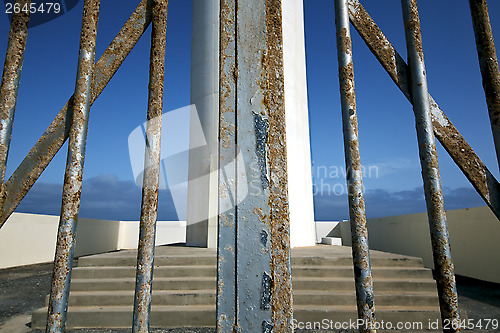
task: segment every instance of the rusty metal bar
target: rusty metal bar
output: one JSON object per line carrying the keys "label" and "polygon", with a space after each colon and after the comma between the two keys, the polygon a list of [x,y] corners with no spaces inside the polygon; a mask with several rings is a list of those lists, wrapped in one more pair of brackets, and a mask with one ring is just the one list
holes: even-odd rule
{"label": "rusty metal bar", "polygon": [[[4,198],[6,165],[10,144],[14,117],[22,68],[28,30],[30,15],[30,11],[25,12],[21,11],[18,13],[13,13],[12,17],[7,49],[0,88],[0,186],[0,207]],[[17,0],[16,3],[20,4],[20,8],[24,8],[24,6],[30,7],[31,0]]]}
{"label": "rusty metal bar", "polygon": [[[500,219],[500,187],[499,183],[441,109],[431,96],[429,95],[431,117],[435,135],[463,173],[496,216]],[[411,103],[409,82],[407,76],[407,65],[360,3],[356,0],[348,0],[350,20],[364,41],[394,82]]]}
{"label": "rusty metal bar", "polygon": [[[270,208],[270,221],[271,231],[270,237],[271,256],[272,290],[271,298],[272,302],[272,324],[274,332],[293,332],[292,323],[293,312],[292,305],[291,259],[290,240],[290,224],[288,191],[287,156],[286,138],[284,89],[283,44],[282,0],[266,0],[266,7],[267,51],[264,57],[264,64],[267,71],[267,78],[265,86],[264,105],[268,104],[267,109],[269,124],[269,131],[267,135],[267,149],[266,163],[269,168],[269,187],[270,193],[267,203]],[[263,331],[267,328],[264,324]]]}
{"label": "rusty metal bar", "polygon": [[[235,210],[219,215],[219,250],[218,267],[217,322],[218,332],[292,332],[292,302],[289,223],[284,101],[281,0],[222,0],[221,5],[221,26],[220,125],[221,167],[229,162],[226,158],[236,160],[236,168],[228,167],[229,171],[221,174],[219,208],[220,213],[233,200]],[[231,196],[227,189],[236,182],[236,195]],[[247,192],[250,184],[259,190],[259,194]],[[241,160],[237,155],[239,150],[243,156]],[[233,243],[237,247],[232,254]],[[234,264],[225,263],[231,259]]]}
{"label": "rusty metal bar", "polygon": [[52,281],[48,310],[46,332],[64,332],[66,319],[70,283],[76,237],[76,229],[80,204],[86,141],[88,126],[88,120],[90,105],[92,80],[94,68],[96,39],[100,0],[85,0],[83,14],[76,84],[74,98],[72,122],[69,135],[68,153],[64,183],[62,203]]}
{"label": "rusty metal bar", "polygon": [[168,0],[154,0],[152,9],[153,13],[150,60],[149,89],[146,134],[146,140],[143,183],[137,263],[135,293],[132,332],[149,333],[153,272],[154,252],[157,216],[160,164],[163,99],[163,89],[165,57]]}
{"label": "rusty metal bar", "polygon": [[237,157],[236,138],[236,91],[237,87],[236,64],[236,7],[235,0],[220,0],[219,79],[219,147],[219,201],[218,234],[217,304],[216,311],[218,333],[233,332],[233,328],[237,327],[237,320],[238,304],[236,294],[237,287],[236,256],[237,247],[236,234],[237,172],[237,163],[233,163]]}
{"label": "rusty metal bar", "polygon": [[500,71],[494,41],[489,16],[487,4],[486,0],[469,0],[470,7],[480,67],[482,78],[482,83],[487,103],[498,163],[500,168]]}
{"label": "rusty metal bar", "polygon": [[[417,134],[428,215],[437,286],[443,327],[447,320],[453,323],[460,323],[460,317],[457,291],[446,220],[437,153],[430,110],[430,106],[421,34],[420,29],[420,24],[416,0],[401,0],[403,11],[411,87],[413,109],[415,114]],[[456,325],[448,331],[459,332],[462,330]]]}
{"label": "rusty metal bar", "polygon": [[346,160],[347,179],[349,207],[352,239],[352,249],[358,313],[358,318],[363,320],[367,325],[360,327],[360,332],[377,332],[373,328],[376,322],[373,287],[368,241],[368,232],[366,220],[365,207],[358,136],[358,125],[356,108],[355,87],[351,38],[348,13],[346,0],[335,0],[335,15],[339,72],[339,78],[341,98],[345,156]]}
{"label": "rusty metal bar", "polygon": [[[39,140],[5,184],[5,199],[0,216],[0,228],[2,226],[37,180],[69,136],[73,105],[73,95],[58,114]],[[101,93],[150,24],[151,20],[151,6],[152,0],[142,0],[130,17],[95,65],[92,89],[91,106]]]}

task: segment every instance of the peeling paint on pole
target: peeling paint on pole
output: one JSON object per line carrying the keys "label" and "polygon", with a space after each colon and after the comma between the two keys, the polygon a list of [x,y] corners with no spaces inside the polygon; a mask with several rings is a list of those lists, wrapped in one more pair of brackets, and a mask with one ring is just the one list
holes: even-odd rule
{"label": "peeling paint on pole", "polygon": [[242,181],[252,182],[254,187],[259,189],[259,194],[251,194],[234,208],[219,216],[219,238],[217,316],[217,332],[273,332],[292,332],[292,295],[290,261],[290,246],[286,159],[286,144],[285,129],[281,0],[221,0],[220,119],[220,166],[236,157],[237,152],[242,152],[243,160],[238,162],[234,171],[221,173],[219,195],[219,205],[231,205],[231,194],[227,190],[236,182],[236,197]]}
{"label": "peeling paint on pole", "polygon": [[[0,218],[0,227],[2,226],[31,188],[67,139],[69,135],[73,109],[73,95],[53,121],[13,174],[5,184],[5,200]],[[151,6],[152,0],[142,0],[120,31],[94,66],[94,75],[92,87],[92,95],[90,105],[96,100],[133,48],[151,22]]]}
{"label": "peeling paint on pole", "polygon": [[370,323],[367,327],[361,327],[360,332],[377,332],[373,328],[376,322],[373,289],[373,284],[370,261],[364,198],[358,136],[358,125],[356,107],[352,46],[350,34],[349,19],[346,0],[335,0],[335,15],[339,69],[339,78],[341,97],[345,155],[346,159],[346,170],[351,170],[347,174],[348,197],[352,239],[352,249],[358,313],[358,318]]}
{"label": "peeling paint on pole", "polygon": [[[460,317],[457,292],[446,220],[437,153],[431,116],[430,105],[425,68],[419,17],[416,0],[402,0],[403,14],[405,29],[412,96],[413,108],[415,115],[420,159],[421,163],[430,230],[434,264],[443,327],[447,321],[460,323]],[[445,331],[454,332],[461,332],[461,327],[451,327]]]}
{"label": "peeling paint on pole", "polygon": [[[30,12],[25,12],[21,11],[18,13],[13,13],[10,29],[9,36],[0,89],[0,208],[4,202],[5,189],[5,179],[6,167],[10,143],[20,80],[27,37],[30,16]],[[31,4],[31,0],[17,0],[16,3],[22,8]]]}
{"label": "peeling paint on pole", "polygon": [[152,11],[153,11],[150,62],[149,89],[146,134],[146,142],[142,196],[136,278],[132,332],[145,333],[149,332],[150,317],[153,276],[154,251],[156,230],[158,199],[160,165],[163,98],[163,90],[165,59],[167,16],[168,0],[154,0]]}
{"label": "peeling paint on pole", "polygon": [[[492,174],[451,122],[429,94],[431,116],[435,135],[458,166],[496,216],[500,219],[500,185]],[[410,89],[407,74],[407,65],[360,3],[356,0],[348,0],[350,20],[364,41],[394,82],[411,103]]]}
{"label": "peeling paint on pole", "polygon": [[74,96],[72,122],[69,135],[68,155],[64,182],[62,203],[52,281],[51,291],[49,301],[46,332],[64,332],[66,319],[73,258],[76,236],[76,228],[80,203],[86,142],[90,104],[92,80],[95,57],[95,49],[100,0],[85,0],[82,24],[76,86]]}

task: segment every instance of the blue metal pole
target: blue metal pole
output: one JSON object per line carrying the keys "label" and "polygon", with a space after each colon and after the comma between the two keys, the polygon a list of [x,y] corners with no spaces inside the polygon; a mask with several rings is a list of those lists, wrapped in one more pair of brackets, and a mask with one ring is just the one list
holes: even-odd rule
{"label": "blue metal pole", "polygon": [[153,275],[154,252],[156,228],[159,182],[161,146],[161,136],[163,101],[163,90],[165,59],[167,16],[168,0],[154,0],[152,9],[153,13],[150,61],[149,88],[146,134],[146,146],[140,222],[135,292],[132,333],[138,332],[145,333],[149,332]]}
{"label": "blue metal pole", "polygon": [[[16,105],[26,43],[30,16],[30,11],[21,11],[12,14],[12,18],[7,49],[0,88],[0,208],[3,204],[5,193],[5,178],[7,159],[11,140],[11,136]],[[19,4],[20,8],[30,7],[31,0],[17,0],[15,4]]]}
{"label": "blue metal pole", "polygon": [[72,123],[69,135],[69,145],[63,191],[63,195],[52,281],[48,310],[46,332],[55,333],[65,332],[66,319],[71,275],[76,237],[75,237],[79,211],[83,172],[86,141],[88,125],[88,118],[90,107],[91,93],[95,56],[95,49],[100,0],[85,0],[84,5],[77,75],[73,106],[73,114]]}
{"label": "blue metal pole", "polygon": [[416,0],[402,0],[403,15],[410,73],[411,93],[413,108],[415,115],[420,158],[429,222],[434,263],[439,300],[443,324],[449,320],[451,324],[448,332],[460,332],[460,317],[454,270],[451,255],[451,251],[444,207],[444,203],[433,126],[430,111],[430,106],[423,51],[419,17]]}
{"label": "blue metal pole", "polygon": [[490,22],[487,4],[486,0],[469,0],[470,7],[480,68],[482,77],[482,83],[488,108],[490,120],[497,157],[497,160],[500,168],[500,71],[496,51],[493,35]]}
{"label": "blue metal pole", "polygon": [[360,327],[360,332],[376,332],[374,326],[376,321],[372,277],[368,241],[368,234],[363,193],[362,173],[359,148],[354,75],[351,37],[350,32],[349,15],[346,0],[335,0],[335,16],[337,40],[337,46],[339,69],[339,78],[341,97],[345,155],[346,161],[347,179],[349,206],[352,240],[352,249],[358,312],[358,318],[363,320],[367,324]]}
{"label": "blue metal pole", "polygon": [[[221,0],[220,5],[220,122],[219,145],[220,152],[219,209],[217,320],[217,332],[292,332],[292,287],[290,261],[290,240],[284,92],[282,14],[282,4],[280,0]],[[258,194],[249,192],[250,184],[259,190]]]}

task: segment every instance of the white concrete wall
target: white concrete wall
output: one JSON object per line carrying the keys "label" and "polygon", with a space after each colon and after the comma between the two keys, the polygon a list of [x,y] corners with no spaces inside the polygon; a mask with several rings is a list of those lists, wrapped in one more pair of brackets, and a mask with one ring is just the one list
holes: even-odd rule
{"label": "white concrete wall", "polygon": [[[14,213],[0,230],[0,268],[18,266],[53,261],[54,257],[57,238],[57,232],[59,221],[59,216],[55,216],[20,213]],[[75,257],[124,249],[137,249],[139,229],[139,223],[135,221],[120,221],[98,220],[81,218],[78,223],[76,237]],[[156,245],[161,245],[185,242],[186,223],[182,221],[157,221]]]}
{"label": "white concrete wall", "polygon": [[305,49],[303,5],[303,0],[288,0],[282,2],[283,40],[283,55],[285,90],[285,111],[287,150],[287,164],[290,219],[290,235],[292,247],[312,246],[316,243],[315,233],[312,179],[308,106]]}
{"label": "white concrete wall", "polygon": [[321,243],[323,237],[337,237],[341,238],[340,228],[338,227],[340,222],[338,221],[318,221],[315,223],[316,233],[316,243]]}
{"label": "white concrete wall", "polygon": [[[158,221],[155,240],[155,245],[160,245],[180,243],[184,243],[186,240],[186,221]],[[138,247],[139,227],[138,221],[120,221],[120,233],[117,245],[117,249],[134,249]]]}
{"label": "white concrete wall", "polygon": [[0,257],[0,268],[10,267],[52,261],[54,258],[59,216],[38,215],[19,213],[13,213],[0,230],[0,253],[3,253]]}
{"label": "white concrete wall", "polygon": [[[498,240],[500,236],[500,222],[487,206],[474,208],[447,211],[447,222],[450,239],[453,260],[456,274],[492,282],[500,283],[500,244]],[[423,259],[425,267],[433,269],[433,262],[427,213],[416,214],[368,219],[369,245],[371,249],[419,257]],[[344,246],[351,244],[350,234],[348,234],[349,222],[341,222],[341,232]]]}

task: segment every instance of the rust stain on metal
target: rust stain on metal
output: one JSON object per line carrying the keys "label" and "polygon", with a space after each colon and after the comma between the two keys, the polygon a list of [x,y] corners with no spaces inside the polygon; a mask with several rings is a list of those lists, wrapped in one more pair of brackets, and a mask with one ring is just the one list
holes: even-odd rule
{"label": "rust stain on metal", "polygon": [[152,19],[152,12],[151,7],[154,0],[142,0],[117,35],[110,44],[96,64],[95,68],[92,92],[92,100],[92,104],[102,92],[137,42],[149,26]]}
{"label": "rust stain on metal", "polygon": [[91,86],[95,57],[95,49],[100,0],[85,0],[83,13],[77,76],[74,98],[72,121],[69,135],[68,156],[64,181],[60,220],[54,265],[54,269],[52,281],[46,332],[59,332],[64,331],[74,250],[76,240],[75,235],[81,196],[82,180],[90,103]]}
{"label": "rust stain on metal", "polygon": [[140,223],[140,234],[138,248],[133,324],[132,331],[144,333],[149,332],[150,313],[154,262],[154,252],[157,216],[160,169],[161,141],[163,98],[163,90],[165,59],[168,0],[154,0],[152,9],[153,15],[151,41],[148,105],[147,115],[145,169],[144,173]]}
{"label": "rust stain on metal", "polygon": [[[429,96],[434,133],[436,137],[461,170],[496,216],[500,219],[500,185],[485,165],[430,95]],[[403,93],[410,102],[411,100],[409,82],[407,75],[408,66],[360,3],[358,0],[348,0],[349,13],[351,22],[367,45],[394,82]]]}
{"label": "rust stain on metal", "polygon": [[[368,243],[368,232],[366,224],[365,204],[363,196],[363,187],[358,135],[358,125],[356,109],[354,74],[352,56],[352,46],[349,29],[349,21],[345,0],[336,0],[335,5],[339,70],[339,78],[341,97],[345,155],[346,159],[346,178],[348,190],[349,210],[352,241],[352,252],[358,314],[358,318],[374,325],[376,321],[375,314],[372,277]],[[360,332],[376,332],[370,327],[361,327]]]}
{"label": "rust stain on metal", "polygon": [[421,62],[424,62],[424,58],[422,42],[420,23],[418,11],[417,4],[416,0],[411,0],[410,9],[410,16],[409,20],[405,21],[405,27],[411,31],[413,35],[413,38],[415,42],[415,47]]}
{"label": "rust stain on metal", "polygon": [[[28,30],[30,15],[29,10],[28,13],[21,11],[18,13],[13,13],[9,34],[8,42],[0,88],[0,207],[2,207],[5,196],[5,176],[7,159],[10,145],[14,116],[18,93]],[[31,0],[17,0],[16,3],[22,8],[31,4]]]}
{"label": "rust stain on metal", "polygon": [[358,0],[348,0],[348,6],[350,19],[352,24],[363,39],[373,54],[374,54],[388,74],[403,92],[404,94],[409,96],[408,83],[406,65],[403,60],[393,47],[389,41],[363,7]]}
{"label": "rust stain on metal", "polygon": [[486,100],[497,153],[497,158],[500,165],[500,72],[493,35],[490,22],[487,4],[486,0],[469,0],[472,19],[480,68],[482,77],[482,84]]}
{"label": "rust stain on metal", "polygon": [[[437,272],[436,279],[442,320],[444,325],[446,320],[460,322],[460,314],[458,306],[458,298],[448,235],[440,175],[432,121],[430,104],[422,48],[422,41],[417,5],[415,0],[402,1],[408,59],[410,65],[409,69],[412,94],[413,108],[415,114],[420,160],[424,185],[434,262],[434,266]],[[460,328],[453,327],[451,331],[460,332]]]}
{"label": "rust stain on metal", "polygon": [[286,148],[283,62],[282,5],[280,0],[266,0],[267,51],[264,57],[266,76],[264,102],[268,111],[269,131],[267,142],[267,163],[269,167],[269,186],[270,228],[271,263],[273,296],[272,301],[272,316],[275,332],[293,332],[291,322],[293,310],[292,305],[292,289],[290,260],[290,229],[289,220]]}
{"label": "rust stain on metal", "polygon": [[[71,125],[73,109],[73,95],[58,114],[41,137],[6,183],[5,190],[6,195],[0,219],[0,227],[2,226],[37,180],[67,139]],[[94,75],[92,91],[91,105],[101,93],[149,25],[151,21],[151,12],[148,8],[153,0],[142,0],[138,6],[106,50],[94,67]]]}

